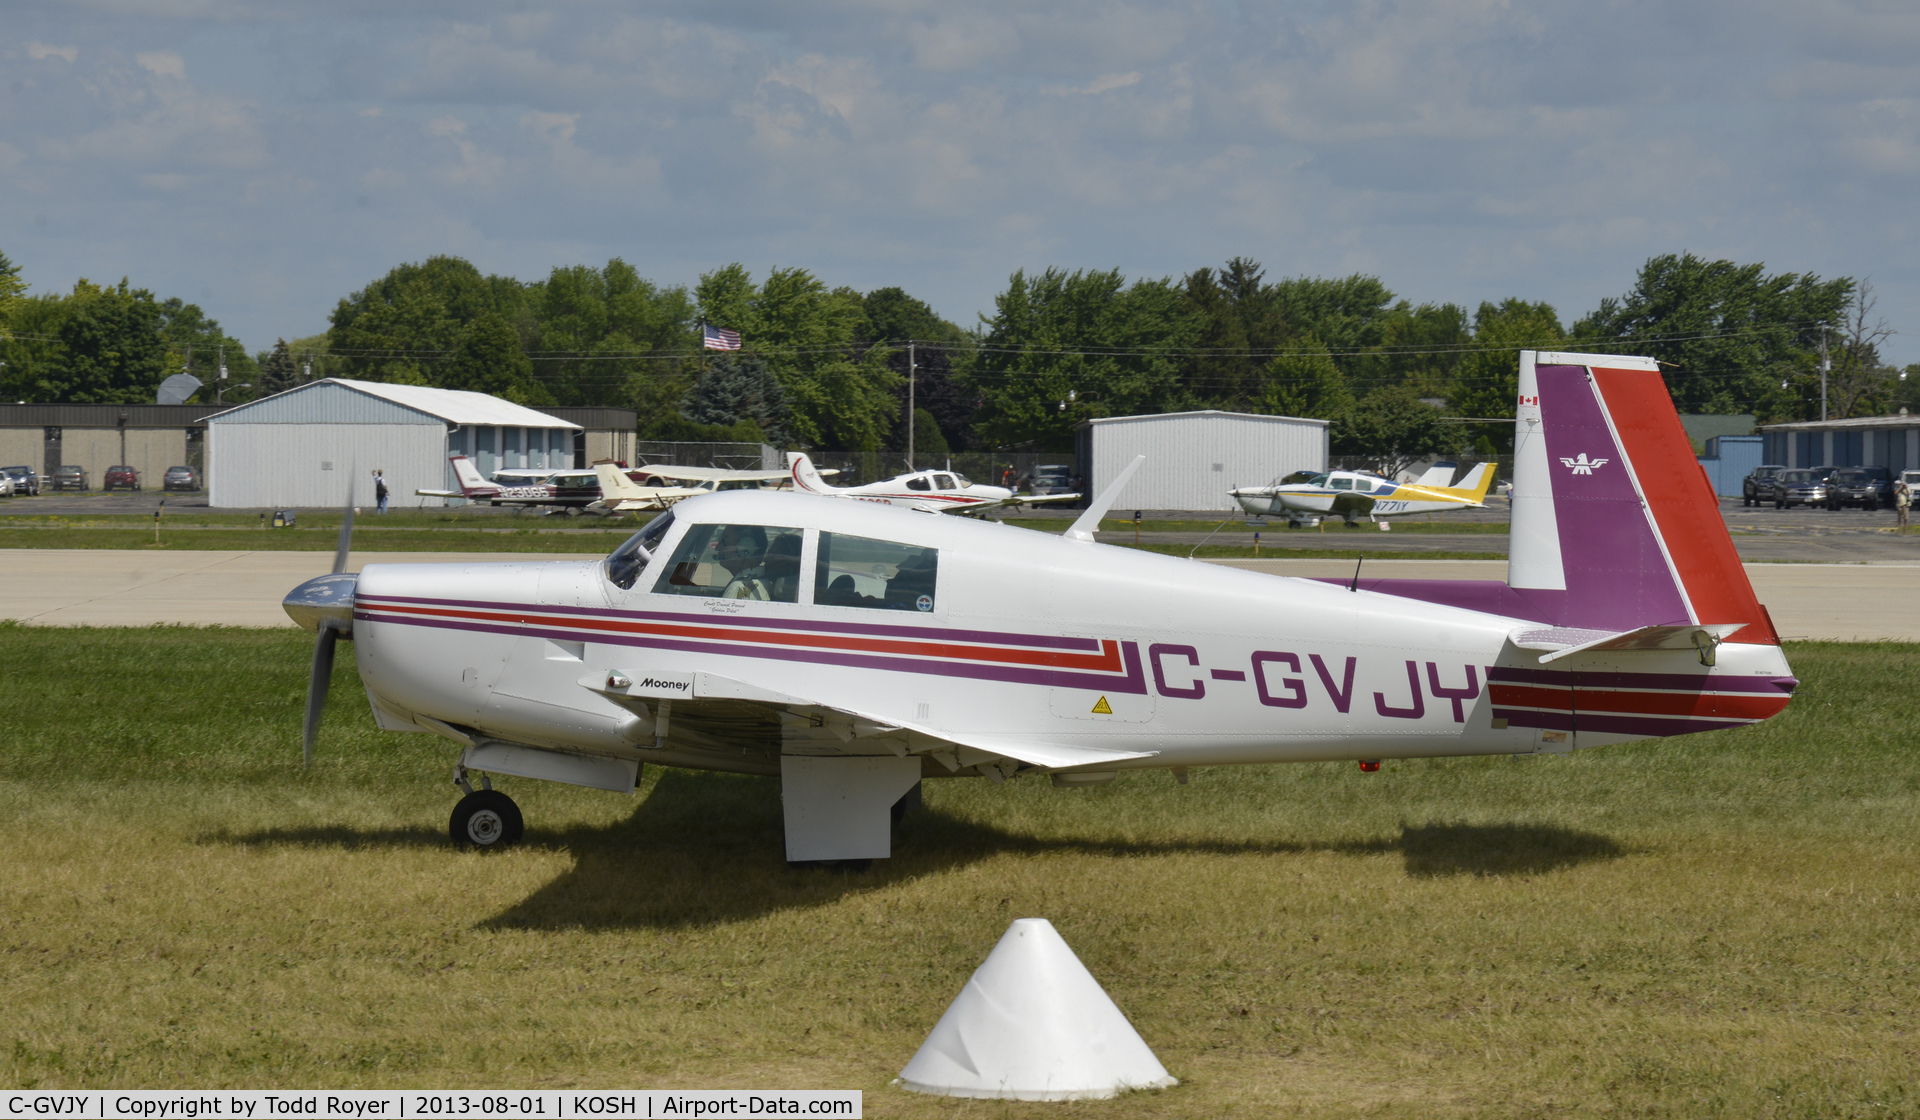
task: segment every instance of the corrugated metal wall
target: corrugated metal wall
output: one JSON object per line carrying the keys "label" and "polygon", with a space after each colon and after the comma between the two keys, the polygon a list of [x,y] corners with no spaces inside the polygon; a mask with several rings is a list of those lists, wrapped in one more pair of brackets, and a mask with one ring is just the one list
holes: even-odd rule
{"label": "corrugated metal wall", "polygon": [[1113,508],[1168,510],[1228,510],[1236,508],[1227,491],[1237,485],[1262,485],[1293,471],[1327,469],[1326,423],[1286,417],[1257,417],[1223,413],[1196,413],[1118,418],[1094,422],[1086,429],[1091,441],[1089,496],[1096,495],[1139,453],[1147,458]]}
{"label": "corrugated metal wall", "polygon": [[258,424],[217,421],[209,425],[207,450],[210,506],[219,507],[265,507],[338,508],[347,498],[349,472],[353,472],[355,503],[371,507],[374,503],[371,474],[376,467],[384,471],[394,505],[414,505],[423,500],[412,495],[417,488],[446,489],[446,430],[441,421],[412,412],[413,424],[272,423]]}

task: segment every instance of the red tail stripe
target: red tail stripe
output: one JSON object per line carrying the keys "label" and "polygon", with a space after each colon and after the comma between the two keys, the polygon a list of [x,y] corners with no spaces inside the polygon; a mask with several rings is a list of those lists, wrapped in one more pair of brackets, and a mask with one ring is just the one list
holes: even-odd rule
{"label": "red tail stripe", "polygon": [[1102,672],[1124,672],[1118,642],[1103,639],[1100,654],[974,646],[952,643],[775,631],[735,626],[707,626],[560,616],[534,616],[524,612],[506,612],[409,605],[362,604],[367,611],[537,626],[544,629],[569,629],[590,634],[594,631],[692,638],[821,649],[831,649],[1088,670]]}
{"label": "red tail stripe", "polygon": [[1494,683],[1490,695],[1493,704],[1564,711],[1626,713],[1652,715],[1673,715],[1758,720],[1768,718],[1785,709],[1790,697],[1741,694],[1647,692],[1553,688]]}
{"label": "red tail stripe", "polygon": [[1742,622],[1749,624],[1726,640],[1743,644],[1778,644],[1778,637],[1756,599],[1721,516],[1718,501],[1694,455],[1661,376],[1654,371],[1594,368],[1592,372],[1625,453],[1629,456],[1659,532],[1698,621],[1707,624]]}

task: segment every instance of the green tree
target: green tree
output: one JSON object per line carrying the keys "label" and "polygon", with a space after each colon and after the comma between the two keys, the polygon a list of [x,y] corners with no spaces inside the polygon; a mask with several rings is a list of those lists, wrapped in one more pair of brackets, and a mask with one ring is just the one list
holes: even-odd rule
{"label": "green tree", "polygon": [[486,393],[526,405],[554,404],[551,394],[532,377],[532,364],[523,351],[519,334],[509,320],[499,312],[486,311],[475,317],[457,336],[450,355],[436,367],[439,387]]}
{"label": "green tree", "polygon": [[583,265],[554,268],[546,280],[526,287],[526,303],[536,325],[534,376],[552,391],[559,403],[574,405],[629,405],[649,415],[672,407],[691,385],[685,353],[695,347],[693,299],[683,286],[661,287],[641,277],[631,265],[616,257],[601,268]]}
{"label": "green tree", "polygon": [[16,305],[27,286],[19,276],[20,268],[0,251],[0,342],[10,339],[9,325]]}
{"label": "green tree", "polygon": [[783,446],[788,440],[787,424],[788,412],[784,390],[763,359],[750,352],[738,355],[724,354],[709,359],[692,389],[680,406],[680,414],[693,423],[729,427],[748,421],[753,423],[765,440]]}
{"label": "green tree", "polygon": [[[160,303],[160,334],[166,345],[167,373],[190,372],[204,383],[199,395],[202,401],[213,401],[217,391],[221,400],[231,403],[247,402],[260,395],[257,363],[240,341],[226,334],[217,321],[207,316],[199,306],[174,297]],[[224,386],[217,385],[219,367],[223,361],[229,372]]]}
{"label": "green tree", "polygon": [[[478,375],[468,363],[457,376],[439,368],[452,360],[472,324],[489,313],[514,335],[516,349],[525,357],[517,322],[525,308],[519,282],[503,277],[486,277],[463,259],[438,255],[424,262],[398,265],[385,276],[336,304],[327,338],[341,376],[357,379],[463,388]],[[504,339],[489,330],[488,345]]]}
{"label": "green tree", "polygon": [[289,390],[299,384],[299,368],[293,357],[288,343],[283,339],[278,339],[272,351],[260,362],[256,383],[260,395],[265,396]]}
{"label": "green tree", "polygon": [[1408,386],[1390,386],[1374,390],[1358,400],[1333,426],[1330,440],[1334,454],[1369,459],[1381,473],[1391,478],[1413,461],[1443,449],[1446,439],[1439,410],[1419,398],[1415,390]]}
{"label": "green tree", "polygon": [[82,279],[76,283],[58,332],[60,349],[37,386],[39,400],[80,403],[150,403],[167,372],[167,347],[160,334],[162,312],[147,289],[131,289],[126,278],[116,287],[103,287]]}
{"label": "green tree", "polygon": [[[1483,302],[1474,316],[1473,349],[1460,357],[1445,393],[1452,413],[1460,417],[1510,419],[1516,414],[1520,349],[1555,349],[1565,336],[1554,307],[1544,302],[1531,302],[1511,297],[1498,304]],[[1512,424],[1474,424],[1468,430],[1478,450],[1485,454],[1510,453],[1514,445]]]}
{"label": "green tree", "polygon": [[[868,292],[862,302],[865,324],[860,339],[863,346],[884,348],[887,367],[898,378],[894,416],[883,442],[887,450],[904,451],[907,446],[907,375],[910,355],[914,373],[913,400],[916,408],[934,420],[931,429],[923,419],[915,419],[915,453],[946,454],[956,446],[964,447],[980,397],[959,378],[971,357],[970,338],[956,325],[939,317],[929,305],[895,286]],[[913,342],[911,356],[906,344]]]}
{"label": "green tree", "polygon": [[1183,282],[1184,313],[1192,318],[1193,351],[1180,363],[1181,401],[1177,407],[1240,410],[1261,407],[1270,377],[1271,353],[1287,344],[1293,336],[1275,286],[1264,283],[1262,266],[1248,258],[1234,257],[1218,272],[1206,267],[1189,274]]}
{"label": "green tree", "polygon": [[1068,273],[1052,268],[1029,279],[1024,270],[1013,273],[1007,290],[996,296],[994,317],[984,318],[979,355],[969,376],[982,396],[976,436],[988,446],[1032,445],[1054,452],[1072,448],[1074,425],[1089,418],[1166,411],[1181,400],[1181,364],[1197,335],[1198,318],[1188,313],[1184,288],[1168,279],[1141,280],[1129,285],[1118,271]]}
{"label": "green tree", "polygon": [[1767,413],[1769,402],[1779,403],[1778,383],[1804,377],[1814,366],[1822,332],[1837,333],[1855,283],[1849,278],[1824,281],[1811,274],[1782,273],[1768,277],[1760,263],[1742,265],[1728,260],[1709,261],[1686,253],[1652,257],[1641,269],[1634,287],[1622,297],[1603,299],[1599,308],[1575,324],[1571,332],[1578,346],[1651,356],[1662,362],[1669,391],[1682,413]]}
{"label": "green tree", "polygon": [[1259,411],[1272,414],[1320,419],[1336,419],[1344,416],[1354,403],[1346,382],[1327,350],[1310,332],[1267,363],[1262,372],[1262,391],[1254,402]]}

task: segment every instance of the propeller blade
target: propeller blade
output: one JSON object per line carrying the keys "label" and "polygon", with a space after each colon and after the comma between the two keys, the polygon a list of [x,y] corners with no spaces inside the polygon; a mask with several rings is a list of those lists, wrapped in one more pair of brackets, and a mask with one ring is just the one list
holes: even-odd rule
{"label": "propeller blade", "polygon": [[320,720],[331,679],[338,631],[323,620],[318,630],[311,671],[303,734],[303,765],[310,769]]}
{"label": "propeller blade", "polygon": [[347,565],[354,511],[354,480],[350,469],[347,501],[343,513],[343,519],[332,569],[332,574],[338,574],[344,571]]}

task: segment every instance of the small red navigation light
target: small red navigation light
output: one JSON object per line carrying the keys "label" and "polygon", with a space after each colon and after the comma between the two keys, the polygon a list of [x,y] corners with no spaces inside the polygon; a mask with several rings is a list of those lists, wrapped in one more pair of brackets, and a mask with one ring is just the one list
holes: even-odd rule
{"label": "small red navigation light", "polygon": [[1378,771],[1381,763],[1377,760],[1359,760],[1359,766],[1360,770],[1365,773],[1373,773]]}

